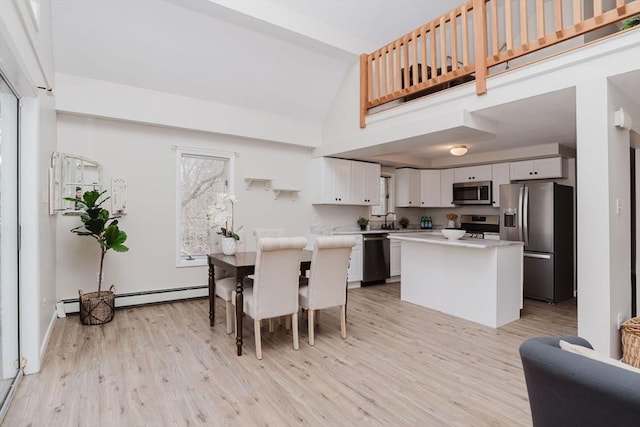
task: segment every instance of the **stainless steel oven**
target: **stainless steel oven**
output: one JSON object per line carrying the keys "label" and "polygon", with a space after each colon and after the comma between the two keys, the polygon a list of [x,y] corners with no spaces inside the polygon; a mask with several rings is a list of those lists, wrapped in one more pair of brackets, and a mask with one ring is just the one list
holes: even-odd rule
{"label": "stainless steel oven", "polygon": [[458,205],[493,205],[492,190],[492,181],[481,181],[479,182],[473,182],[453,183],[453,204]]}

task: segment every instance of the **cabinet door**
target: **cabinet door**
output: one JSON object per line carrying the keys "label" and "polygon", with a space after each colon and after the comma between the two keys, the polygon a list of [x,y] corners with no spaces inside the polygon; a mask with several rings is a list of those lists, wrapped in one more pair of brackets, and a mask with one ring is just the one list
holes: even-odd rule
{"label": "cabinet door", "polygon": [[420,171],[415,169],[403,168],[396,170],[396,207],[419,207],[420,191]]}
{"label": "cabinet door", "polygon": [[444,169],[440,171],[440,207],[456,207],[452,202],[453,198],[454,169]]}
{"label": "cabinet door", "polygon": [[534,161],[520,161],[516,162],[510,162],[510,180],[520,180],[533,179],[534,175]]}
{"label": "cabinet door", "polygon": [[391,240],[390,245],[390,276],[392,277],[401,275],[401,241]]}
{"label": "cabinet door", "polygon": [[476,166],[457,168],[454,169],[454,182],[469,182],[484,181],[488,181],[492,179],[492,174],[491,165],[479,165],[481,166]]}
{"label": "cabinet door", "polygon": [[360,205],[380,205],[380,174],[381,168],[379,164],[360,162],[352,162],[352,169],[353,203]]}
{"label": "cabinet door", "polygon": [[331,158],[320,158],[321,165],[320,170],[321,176],[320,180],[321,190],[321,199],[322,203],[333,204],[350,204],[351,172],[351,162],[347,160]]}
{"label": "cabinet door", "polygon": [[565,160],[560,157],[554,157],[556,158],[539,159],[534,161],[536,176],[537,179],[546,178],[562,178],[566,177],[564,171],[565,173],[566,168],[563,168],[563,161]]}
{"label": "cabinet door", "polygon": [[360,237],[359,243],[353,247],[350,259],[347,277],[347,282],[355,282],[362,281],[363,277],[363,271],[362,240],[362,236],[358,236]]}
{"label": "cabinet door", "polygon": [[439,207],[440,203],[440,170],[420,170],[420,191],[421,195],[420,200],[420,207]]}
{"label": "cabinet door", "polygon": [[500,163],[498,164],[492,164],[492,187],[493,207],[500,207],[500,197],[499,186],[502,184],[510,184],[510,163]]}

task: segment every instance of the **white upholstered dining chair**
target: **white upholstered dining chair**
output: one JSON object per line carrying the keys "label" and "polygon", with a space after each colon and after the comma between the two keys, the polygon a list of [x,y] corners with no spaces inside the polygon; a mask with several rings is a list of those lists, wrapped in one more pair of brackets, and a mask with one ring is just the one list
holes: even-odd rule
{"label": "white upholstered dining chair", "polygon": [[[299,347],[297,314],[299,309],[298,302],[298,281],[302,251],[307,243],[307,239],[303,237],[265,237],[258,240],[254,279],[247,279],[247,283],[253,281],[253,286],[243,290],[243,312],[254,319],[254,328],[256,352],[257,359],[262,359],[261,336],[260,326],[263,319],[270,319],[281,316],[291,316],[292,324],[293,346],[296,351]],[[235,292],[232,292],[232,303],[235,304]]]}
{"label": "white upholstered dining chair", "polygon": [[341,337],[346,339],[346,308],[347,274],[350,256],[352,249],[356,244],[355,238],[348,236],[329,236],[317,238],[314,244],[310,273],[308,285],[299,287],[299,305],[308,311],[308,330],[309,344],[314,346],[314,316],[317,310],[338,306],[340,307]]}

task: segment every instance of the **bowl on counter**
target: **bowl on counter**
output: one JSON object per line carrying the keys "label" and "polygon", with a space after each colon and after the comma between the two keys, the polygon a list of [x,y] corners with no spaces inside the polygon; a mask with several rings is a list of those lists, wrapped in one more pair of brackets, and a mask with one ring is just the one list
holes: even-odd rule
{"label": "bowl on counter", "polygon": [[441,230],[442,234],[447,238],[451,240],[457,240],[463,237],[467,230],[457,229],[446,228]]}

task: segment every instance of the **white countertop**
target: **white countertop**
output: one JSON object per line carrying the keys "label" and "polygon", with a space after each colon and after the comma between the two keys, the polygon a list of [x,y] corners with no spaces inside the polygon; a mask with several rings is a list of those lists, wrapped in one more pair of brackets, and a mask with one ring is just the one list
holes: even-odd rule
{"label": "white countertop", "polygon": [[515,245],[523,245],[523,242],[500,240],[494,240],[470,238],[462,238],[458,240],[451,240],[444,237],[441,233],[432,231],[433,232],[410,234],[412,235],[404,235],[390,234],[387,238],[396,240],[417,242],[442,245],[450,246],[465,247],[481,249],[494,248]]}
{"label": "white countertop", "polygon": [[339,231],[335,231],[331,233],[334,235],[342,235],[365,234],[394,234],[419,233],[431,233],[438,232],[438,230],[430,229],[396,229],[390,230],[377,229],[373,230],[367,230],[363,231],[361,230]]}

